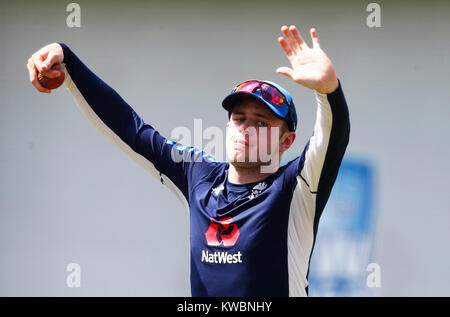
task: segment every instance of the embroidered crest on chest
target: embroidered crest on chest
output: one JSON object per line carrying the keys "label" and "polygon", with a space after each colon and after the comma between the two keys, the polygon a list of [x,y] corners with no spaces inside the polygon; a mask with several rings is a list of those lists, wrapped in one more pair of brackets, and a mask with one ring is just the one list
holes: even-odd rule
{"label": "embroidered crest on chest", "polygon": [[251,194],[247,197],[250,199],[251,199],[255,198],[258,195],[265,189],[266,189],[267,185],[265,182],[261,182],[259,183],[253,187]]}
{"label": "embroidered crest on chest", "polygon": [[222,183],[220,186],[213,188],[212,187],[212,192],[217,196],[219,195],[220,191],[221,191],[225,188],[224,187]]}

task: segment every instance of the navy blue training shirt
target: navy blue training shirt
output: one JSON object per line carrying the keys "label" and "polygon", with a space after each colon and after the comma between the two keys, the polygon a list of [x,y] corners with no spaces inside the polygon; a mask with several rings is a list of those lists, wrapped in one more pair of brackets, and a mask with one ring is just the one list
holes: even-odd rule
{"label": "navy blue training shirt", "polygon": [[350,125],[347,105],[340,85],[332,94],[315,93],[317,104],[317,116],[313,134],[300,155],[286,164],[262,181],[248,184],[233,184],[228,181],[229,163],[216,161],[213,157],[198,149],[178,144],[161,136],[152,126],[148,124],[110,87],[85,66],[75,54],[62,42],[66,71],[66,87],[74,97],[83,114],[103,135],[129,155],[172,191],[189,210],[190,230],[191,292],[193,296],[307,296],[309,264],[317,232],[319,220],[329,196],[349,140]]}

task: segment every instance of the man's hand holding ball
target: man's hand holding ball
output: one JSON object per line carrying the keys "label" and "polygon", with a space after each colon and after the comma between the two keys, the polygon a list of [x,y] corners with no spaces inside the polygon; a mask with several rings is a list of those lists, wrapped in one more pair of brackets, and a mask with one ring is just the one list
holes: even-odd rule
{"label": "man's hand holding ball", "polygon": [[52,89],[58,88],[64,82],[65,76],[64,63],[63,65],[64,56],[62,48],[58,43],[53,43],[43,47],[31,56],[28,60],[27,66],[29,73],[29,78],[32,85],[40,92],[50,93]]}

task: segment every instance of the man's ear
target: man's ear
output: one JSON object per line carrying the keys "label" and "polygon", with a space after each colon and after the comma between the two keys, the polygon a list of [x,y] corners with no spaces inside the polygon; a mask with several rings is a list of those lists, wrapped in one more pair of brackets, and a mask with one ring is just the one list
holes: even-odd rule
{"label": "man's ear", "polygon": [[290,147],[294,142],[296,137],[296,133],[291,131],[288,131],[284,133],[280,140],[279,147],[279,151],[282,152],[283,152],[289,149]]}

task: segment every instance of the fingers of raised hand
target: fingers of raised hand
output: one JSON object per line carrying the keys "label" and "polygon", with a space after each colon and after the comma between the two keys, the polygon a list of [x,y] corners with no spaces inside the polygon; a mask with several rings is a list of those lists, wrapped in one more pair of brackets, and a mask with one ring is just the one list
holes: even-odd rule
{"label": "fingers of raised hand", "polygon": [[320,48],[320,45],[318,36],[317,32],[315,28],[311,28],[310,31],[311,36],[314,49],[315,48]]}
{"label": "fingers of raised hand", "polygon": [[279,37],[278,40],[283,50],[288,58],[289,59],[293,58],[295,55],[295,54],[292,50],[290,46],[284,37]]}
{"label": "fingers of raised hand", "polygon": [[294,25],[289,26],[291,27],[283,26],[281,30],[283,34],[286,38],[287,42],[291,48],[294,52],[298,52],[304,49],[305,49],[309,48],[307,44],[305,43],[298,30]]}

